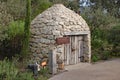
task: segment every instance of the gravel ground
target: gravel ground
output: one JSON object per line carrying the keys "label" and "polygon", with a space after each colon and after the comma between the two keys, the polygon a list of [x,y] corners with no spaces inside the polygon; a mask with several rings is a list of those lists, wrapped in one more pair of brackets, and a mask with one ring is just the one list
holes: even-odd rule
{"label": "gravel ground", "polygon": [[67,70],[68,68],[68,71],[66,72],[64,72],[60,74],[56,75],[49,79],[50,80],[120,80],[120,59],[111,59],[113,60],[105,61],[98,62],[94,64],[83,63],[79,63],[79,64],[66,67]]}

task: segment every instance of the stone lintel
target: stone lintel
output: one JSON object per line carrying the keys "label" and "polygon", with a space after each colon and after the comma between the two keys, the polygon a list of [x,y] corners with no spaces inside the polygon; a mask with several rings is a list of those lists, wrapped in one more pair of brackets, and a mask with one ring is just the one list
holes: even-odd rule
{"label": "stone lintel", "polygon": [[90,31],[74,31],[70,32],[64,32],[64,35],[85,35],[90,34]]}

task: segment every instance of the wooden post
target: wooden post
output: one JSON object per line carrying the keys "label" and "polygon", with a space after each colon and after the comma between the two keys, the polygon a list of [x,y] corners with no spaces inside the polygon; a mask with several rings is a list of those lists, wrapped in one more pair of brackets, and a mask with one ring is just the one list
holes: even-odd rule
{"label": "wooden post", "polygon": [[54,74],[53,75],[57,73],[57,67],[56,56],[56,52],[57,51],[54,50],[50,51],[49,56],[49,69],[50,73]]}

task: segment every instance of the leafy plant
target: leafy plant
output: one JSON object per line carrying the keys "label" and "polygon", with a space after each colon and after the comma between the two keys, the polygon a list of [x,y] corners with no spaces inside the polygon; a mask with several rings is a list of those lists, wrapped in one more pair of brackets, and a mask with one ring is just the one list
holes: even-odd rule
{"label": "leafy plant", "polygon": [[19,36],[24,34],[24,22],[22,21],[13,21],[9,24],[8,28],[7,33],[10,39],[16,37],[14,36]]}
{"label": "leafy plant", "polygon": [[32,19],[45,10],[51,6],[53,4],[48,0],[31,0],[32,2],[32,7],[31,5],[32,9]]}
{"label": "leafy plant", "polygon": [[18,71],[18,70],[13,63],[6,59],[2,61],[0,61],[0,80],[14,80],[16,78]]}
{"label": "leafy plant", "polygon": [[97,54],[93,54],[91,59],[93,63],[94,62],[96,62],[100,59],[99,58]]}
{"label": "leafy plant", "polygon": [[[17,68],[15,63],[11,61],[7,60],[9,59],[5,59],[2,61],[0,61],[0,80],[35,80],[33,76],[33,73],[28,70],[22,71],[21,71]],[[37,80],[47,80],[47,77],[45,77],[48,72],[48,69],[46,68],[41,70],[41,74],[39,75]]]}
{"label": "leafy plant", "polygon": [[34,77],[32,77],[32,73],[30,72],[19,72],[14,80],[34,80]]}
{"label": "leafy plant", "polygon": [[40,75],[44,75],[42,76],[47,77],[49,73],[49,71],[47,67],[43,68],[41,68],[40,73]]}
{"label": "leafy plant", "polygon": [[117,24],[117,25],[113,27],[113,28],[109,30],[109,33],[107,37],[109,43],[113,45],[112,49],[112,53],[111,51],[112,55],[112,56],[116,56],[119,57],[120,55],[120,46],[119,48],[120,44],[120,24]]}
{"label": "leafy plant", "polygon": [[1,26],[1,32],[0,30],[1,34],[1,37],[0,35],[1,40],[0,41],[1,41],[0,46],[1,44],[0,52],[0,56],[2,56],[2,58],[7,57],[10,59],[11,57],[12,59],[12,56],[16,55],[14,54],[19,54],[21,51],[22,41],[24,37],[23,38],[24,34],[24,22],[22,21],[12,21],[12,23],[11,21],[7,27],[6,26],[4,30],[4,26],[3,29]]}
{"label": "leafy plant", "polygon": [[119,45],[120,43],[120,24],[118,24],[115,26],[110,30],[109,29],[108,39],[109,43],[113,43],[115,45]]}
{"label": "leafy plant", "polygon": [[4,41],[7,37],[8,39],[8,34],[6,33],[7,27],[4,27],[0,26],[0,42]]}

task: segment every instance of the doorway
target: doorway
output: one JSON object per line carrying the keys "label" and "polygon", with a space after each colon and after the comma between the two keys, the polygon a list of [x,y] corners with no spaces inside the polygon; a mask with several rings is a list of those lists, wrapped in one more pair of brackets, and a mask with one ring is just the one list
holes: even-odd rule
{"label": "doorway", "polygon": [[68,36],[70,39],[70,43],[68,44],[64,44],[64,52],[63,56],[64,64],[67,65],[71,65],[76,64],[82,62],[84,54],[84,36],[80,36],[77,35],[73,36]]}

